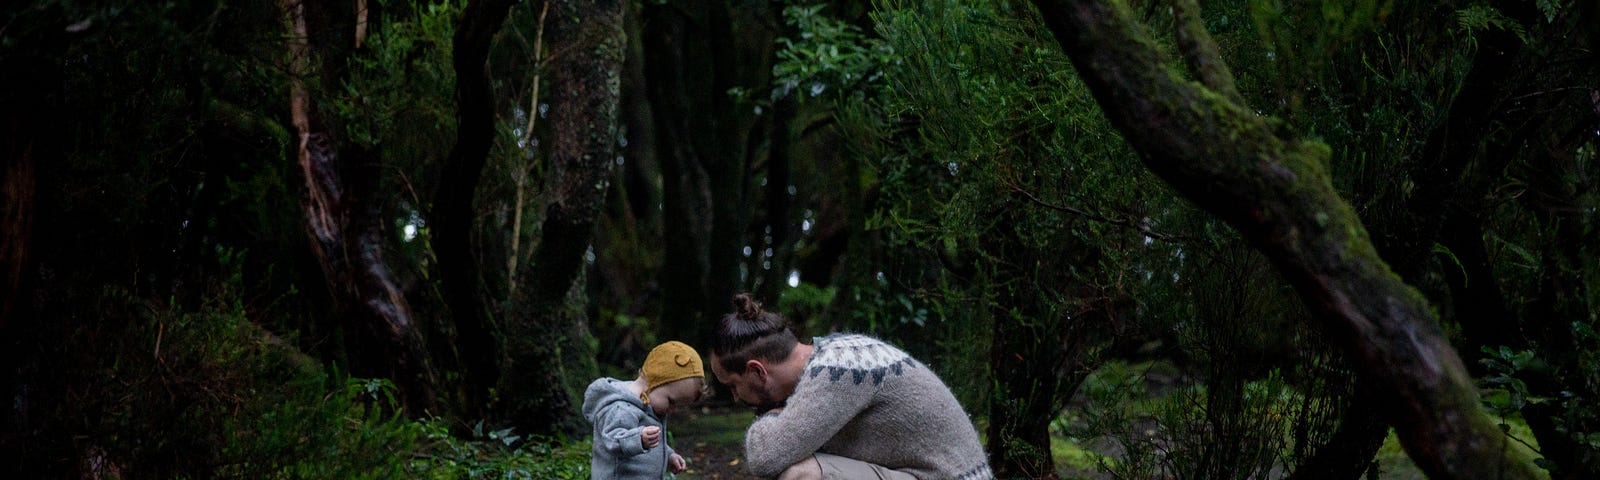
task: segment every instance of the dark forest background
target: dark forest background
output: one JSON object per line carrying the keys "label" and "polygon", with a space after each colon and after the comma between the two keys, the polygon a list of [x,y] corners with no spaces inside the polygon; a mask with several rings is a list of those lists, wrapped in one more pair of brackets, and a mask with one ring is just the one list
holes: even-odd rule
{"label": "dark forest background", "polygon": [[841,330],[873,334],[899,345],[941,373],[976,422],[999,477],[1056,478],[1064,441],[1099,445],[1094,478],[1376,478],[1378,451],[1389,437],[1431,478],[1600,478],[1600,52],[1596,2],[1585,0],[1033,0],[673,0],[30,1],[0,6],[0,384],[6,402],[0,468],[28,478],[587,478],[587,425],[578,413],[583,386],[598,376],[631,377],[650,346],[671,339],[702,345],[733,294],[750,291],[807,337]]}

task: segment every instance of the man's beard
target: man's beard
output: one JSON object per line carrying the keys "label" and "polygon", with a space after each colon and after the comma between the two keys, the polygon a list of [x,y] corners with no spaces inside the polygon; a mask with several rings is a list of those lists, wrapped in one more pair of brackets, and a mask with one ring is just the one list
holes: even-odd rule
{"label": "man's beard", "polygon": [[783,408],[786,404],[786,399],[780,400],[773,398],[762,392],[757,402],[752,406],[753,412],[756,416],[761,416],[774,409]]}

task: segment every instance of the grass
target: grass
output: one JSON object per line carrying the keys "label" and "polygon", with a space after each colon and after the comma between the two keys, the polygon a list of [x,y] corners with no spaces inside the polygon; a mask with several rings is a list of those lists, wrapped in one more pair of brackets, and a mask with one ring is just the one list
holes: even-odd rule
{"label": "grass", "polygon": [[689,463],[689,470],[676,476],[676,480],[697,480],[701,479],[730,480],[753,479],[742,464],[744,433],[755,417],[746,409],[707,408],[683,412],[668,425],[671,444]]}
{"label": "grass", "polygon": [[[697,480],[701,479],[734,480],[753,479],[742,464],[744,434],[753,418],[748,411],[734,408],[706,407],[680,413],[669,425],[670,442],[690,461],[690,470],[675,477],[679,480]],[[1053,434],[1051,452],[1061,478],[1071,480],[1094,480],[1108,478],[1101,468],[1102,462],[1116,462],[1116,447],[1100,440],[1088,440]],[[1426,478],[1402,449],[1392,430],[1374,460],[1379,465],[1378,480],[1420,480]],[[1532,443],[1532,434],[1520,418],[1513,417],[1505,419],[1511,435]],[[1133,408],[1150,408],[1151,398],[1138,397],[1130,400],[1141,404]],[[1529,448],[1514,442],[1517,448]],[[980,425],[979,434],[987,432]]]}

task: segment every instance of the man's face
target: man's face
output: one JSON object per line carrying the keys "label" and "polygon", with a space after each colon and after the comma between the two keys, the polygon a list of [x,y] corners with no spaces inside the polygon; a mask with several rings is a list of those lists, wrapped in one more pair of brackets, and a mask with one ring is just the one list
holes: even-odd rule
{"label": "man's face", "polygon": [[780,406],[781,402],[769,389],[772,385],[764,364],[759,361],[747,361],[745,371],[741,373],[732,373],[722,367],[719,357],[712,355],[710,361],[711,367],[714,375],[718,381],[728,386],[735,401],[748,406],[756,407],[759,413]]}

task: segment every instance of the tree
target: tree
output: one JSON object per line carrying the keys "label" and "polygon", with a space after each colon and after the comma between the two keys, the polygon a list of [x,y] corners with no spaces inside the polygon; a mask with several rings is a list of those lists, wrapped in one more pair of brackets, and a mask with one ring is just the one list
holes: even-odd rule
{"label": "tree", "polygon": [[472,236],[476,215],[473,206],[480,178],[495,136],[493,92],[486,65],[493,37],[499,30],[515,0],[470,1],[455,31],[452,50],[457,89],[457,141],[443,167],[430,214],[442,290],[456,320],[467,383],[467,411],[483,415],[488,407],[489,390],[499,383],[504,359],[493,318],[493,311],[489,309],[485,282],[476,258],[472,254]]}
{"label": "tree", "polygon": [[[978,378],[958,380],[967,409],[987,414],[989,460],[998,477],[1051,478],[1057,474],[1051,447],[1055,421],[1083,380],[1099,366],[1117,335],[1130,336],[1131,299],[1147,280],[1127,273],[1168,254],[1166,249],[1142,241],[1157,233],[1138,225],[1155,222],[1171,199],[1131,160],[1129,152],[1086,104],[1088,91],[1072,77],[1053,74],[1066,67],[1064,59],[1043,53],[1053,42],[1041,27],[996,5],[953,2],[902,4],[880,16],[883,46],[803,46],[802,50],[842,51],[846,60],[862,51],[919,52],[870,65],[882,72],[845,70],[837,77],[886,77],[870,104],[887,118],[886,134],[864,145],[882,184],[882,204],[871,212],[887,240],[881,287],[869,283],[856,288],[883,296],[860,307],[873,319],[868,326],[901,338],[918,338],[941,331],[958,331],[949,363],[973,368],[945,376]],[[983,368],[955,358],[986,357]]]}
{"label": "tree", "polygon": [[[1577,272],[1594,262],[1580,249],[1564,249],[1560,243],[1582,240],[1587,220],[1580,214],[1552,222],[1534,220],[1554,211],[1582,212],[1591,180],[1576,170],[1587,154],[1585,134],[1595,122],[1588,84],[1597,71],[1582,39],[1585,11],[1551,4],[1511,3],[1456,5],[1419,2],[1392,5],[1328,2],[1319,16],[1317,7],[1273,13],[1270,21],[1257,21],[1260,35],[1231,35],[1228,59],[1250,67],[1244,90],[1256,93],[1251,102],[1323,137],[1337,151],[1331,170],[1338,187],[1362,213],[1378,251],[1407,283],[1418,287],[1432,301],[1456,348],[1485,387],[1508,393],[1508,400],[1491,399],[1494,411],[1510,419],[1519,408],[1538,441],[1542,462],[1556,476],[1593,476],[1594,462],[1585,460],[1578,437],[1594,429],[1576,398],[1592,398],[1582,377],[1552,373],[1593,371],[1580,360],[1588,309],[1571,302],[1572,311],[1539,310],[1546,293],[1582,291],[1593,282]],[[1224,6],[1207,9],[1206,26],[1217,26],[1253,14]],[[1512,367],[1519,355],[1534,355],[1536,366]],[[1278,52],[1282,58],[1307,57],[1305,62],[1275,61],[1261,52]],[[1544,289],[1535,283],[1559,278],[1564,286]],[[1552,235],[1555,225],[1574,227],[1567,235]],[[1383,436],[1381,424],[1367,429]]]}
{"label": "tree", "polygon": [[1508,441],[1478,407],[1478,396],[1459,358],[1443,337],[1424,297],[1397,277],[1377,255],[1359,219],[1333,189],[1327,171],[1328,147],[1315,141],[1282,137],[1270,120],[1256,115],[1231,92],[1237,91],[1227,67],[1208,53],[1216,50],[1205,36],[1196,36],[1198,48],[1182,48],[1199,82],[1181,79],[1121,2],[1065,2],[1037,0],[1035,5],[1110,120],[1137,151],[1146,165],[1191,201],[1226,221],[1273,262],[1367,378],[1382,385],[1391,399],[1382,416],[1394,426],[1408,452],[1429,475],[1438,478],[1538,478],[1532,462],[1506,446]]}
{"label": "tree", "polygon": [[[516,398],[510,410],[517,424],[529,426],[536,433],[583,431],[583,421],[576,415],[583,388],[593,375],[595,351],[588,347],[587,290],[582,281],[593,250],[594,231],[617,155],[621,73],[626,44],[623,34],[623,1],[561,1],[554,4],[550,35],[555,56],[551,59],[550,148],[542,191],[545,205],[539,239],[525,279],[516,279],[527,286],[515,312],[508,316],[507,340],[513,367],[503,387]],[[551,368],[557,365],[577,365],[571,368]]]}
{"label": "tree", "polygon": [[734,293],[747,287],[740,252],[746,244],[752,214],[750,184],[757,147],[766,136],[758,127],[753,99],[770,88],[774,31],[763,24],[771,21],[772,7],[734,9],[724,0],[704,2],[653,2],[644,6],[642,32],[648,95],[654,121],[655,157],[660,161],[663,184],[662,219],[664,246],[661,276],[663,329],[694,339],[708,338],[712,319],[725,312]]}
{"label": "tree", "polygon": [[[311,39],[309,24],[339,24],[335,11],[308,7],[300,0],[284,0],[285,22],[289,30],[286,42],[290,55],[291,120],[298,136],[296,159],[306,181],[305,218],[312,247],[322,266],[324,278],[345,325],[355,374],[398,379],[410,403],[422,410],[434,409],[437,374],[431,366],[430,355],[408,303],[385,262],[382,211],[383,201],[378,198],[381,163],[370,151],[352,147],[337,136],[331,123],[312,101],[308,80],[326,85],[339,82],[350,51],[356,49],[354,36]],[[312,59],[322,59],[323,67],[313,70]]]}

